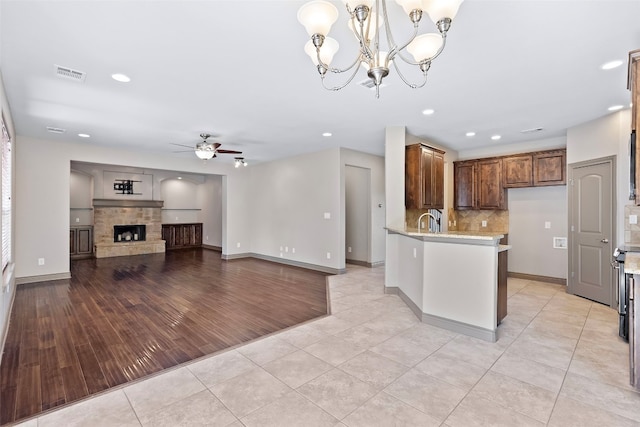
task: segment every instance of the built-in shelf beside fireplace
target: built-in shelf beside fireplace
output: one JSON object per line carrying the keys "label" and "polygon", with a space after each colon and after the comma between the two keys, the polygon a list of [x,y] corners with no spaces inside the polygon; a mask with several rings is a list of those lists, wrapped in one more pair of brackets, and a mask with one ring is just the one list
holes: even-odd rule
{"label": "built-in shelf beside fireplace", "polygon": [[[162,238],[161,210],[163,205],[163,201],[145,200],[93,199],[94,215],[94,241],[96,258],[101,258],[119,256],[137,255],[151,253],[165,253],[165,242]],[[115,227],[120,227],[117,233]]]}

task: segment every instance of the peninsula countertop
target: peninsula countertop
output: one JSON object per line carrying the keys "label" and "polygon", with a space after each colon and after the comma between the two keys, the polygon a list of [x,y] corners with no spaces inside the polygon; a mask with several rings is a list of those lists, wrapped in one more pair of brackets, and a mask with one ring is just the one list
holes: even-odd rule
{"label": "peninsula countertop", "polygon": [[[494,232],[462,231],[432,232],[423,232],[419,233],[415,231],[390,227],[386,227],[387,231],[394,234],[400,234],[415,239],[423,241],[441,242],[478,245],[494,246],[498,246],[498,242],[504,237],[504,233]],[[510,246],[501,249],[506,250],[510,249]]]}
{"label": "peninsula countertop", "polygon": [[625,256],[624,269],[625,274],[640,274],[640,252],[626,252]]}

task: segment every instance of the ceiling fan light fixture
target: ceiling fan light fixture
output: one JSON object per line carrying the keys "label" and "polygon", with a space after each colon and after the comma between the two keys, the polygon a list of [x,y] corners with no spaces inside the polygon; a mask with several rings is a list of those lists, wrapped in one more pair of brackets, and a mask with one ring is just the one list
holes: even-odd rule
{"label": "ceiling fan light fixture", "polygon": [[235,158],[234,159],[234,166],[235,168],[239,168],[241,166],[245,167],[248,165],[246,161],[245,161],[243,157],[237,157]]}
{"label": "ceiling fan light fixture", "polygon": [[212,145],[205,142],[203,142],[196,145],[195,153],[197,157],[203,160],[207,160],[212,159],[215,153],[215,150]]}

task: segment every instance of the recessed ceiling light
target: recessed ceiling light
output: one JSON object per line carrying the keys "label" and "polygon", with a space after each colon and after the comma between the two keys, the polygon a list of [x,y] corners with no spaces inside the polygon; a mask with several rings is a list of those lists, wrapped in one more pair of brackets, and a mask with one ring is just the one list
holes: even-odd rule
{"label": "recessed ceiling light", "polygon": [[178,180],[182,180],[183,178],[180,176],[177,177]]}
{"label": "recessed ceiling light", "polygon": [[616,111],[620,110],[625,107],[622,105],[615,105],[608,108],[608,111]]}
{"label": "recessed ceiling light", "polygon": [[322,135],[322,136],[327,137],[331,137],[332,135],[332,133],[328,132],[324,132]]}
{"label": "recessed ceiling light", "polygon": [[610,70],[618,67],[622,65],[624,61],[620,60],[613,60],[615,61],[610,61],[606,63],[601,66],[601,69],[606,70]]}
{"label": "recessed ceiling light", "polygon": [[435,110],[433,109],[426,109],[422,111],[422,114],[425,115],[431,115],[435,113]]}
{"label": "recessed ceiling light", "polygon": [[465,135],[468,137],[472,137],[476,135],[476,133],[471,131],[472,132],[467,132]]}
{"label": "recessed ceiling light", "polygon": [[90,136],[89,134],[81,133],[79,133],[78,136],[84,138],[89,138]]}
{"label": "recessed ceiling light", "polygon": [[491,136],[491,139],[494,140],[500,140],[501,138],[501,136],[499,135],[495,135]]}
{"label": "recessed ceiling light", "polygon": [[110,76],[116,81],[125,83],[130,82],[131,79],[127,75],[119,73],[117,73]]}

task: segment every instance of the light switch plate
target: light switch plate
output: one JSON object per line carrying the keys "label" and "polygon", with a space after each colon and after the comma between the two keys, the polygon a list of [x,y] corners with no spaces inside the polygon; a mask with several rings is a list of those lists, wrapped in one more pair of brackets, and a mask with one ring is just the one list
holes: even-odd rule
{"label": "light switch plate", "polygon": [[549,229],[551,228],[551,224],[550,221],[545,221],[544,226],[545,229]]}
{"label": "light switch plate", "polygon": [[485,220],[483,220],[481,224],[482,227],[487,227],[487,221]]}
{"label": "light switch plate", "polygon": [[638,223],[638,219],[637,215],[629,215],[629,223],[632,224],[636,224]]}
{"label": "light switch plate", "polygon": [[331,218],[331,214],[329,212],[325,212],[324,215],[324,219],[329,219]]}

